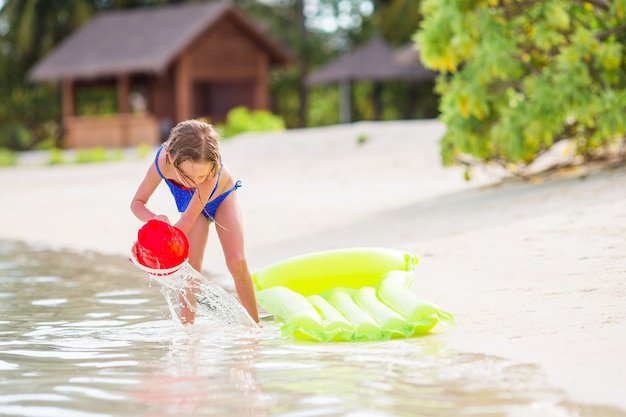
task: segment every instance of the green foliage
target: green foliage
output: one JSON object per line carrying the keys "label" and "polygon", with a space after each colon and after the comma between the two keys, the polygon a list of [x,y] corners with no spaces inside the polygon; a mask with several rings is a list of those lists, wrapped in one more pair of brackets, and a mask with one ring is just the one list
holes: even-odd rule
{"label": "green foliage", "polygon": [[137,148],[137,154],[140,159],[144,159],[151,153],[152,149],[152,147],[146,143],[142,143],[142,144],[137,145],[136,150]]}
{"label": "green foliage", "polygon": [[77,149],[75,156],[75,163],[82,164],[86,163],[99,162],[103,162],[107,160],[107,156],[105,148],[95,147],[97,148],[83,149]]}
{"label": "green foliage", "polygon": [[81,87],[76,89],[76,115],[81,116],[99,116],[114,115],[118,113],[118,96],[116,86],[90,86],[88,87]]}
{"label": "green foliage", "polygon": [[250,110],[245,107],[241,106],[230,110],[227,116],[226,124],[220,124],[216,126],[223,138],[231,137],[244,132],[280,131],[285,129],[285,124],[283,119],[279,116],[277,116],[266,110]]}
{"label": "green foliage", "polygon": [[298,111],[301,101],[297,94],[298,84],[298,78],[301,74],[301,70],[295,66],[291,67],[281,71],[275,71],[271,73],[271,82],[270,89],[273,102],[273,112],[282,116],[285,122],[286,128],[295,128],[299,126],[299,118]]}
{"label": "green foliage", "polygon": [[415,36],[425,64],[440,72],[436,88],[441,97],[440,105],[441,119],[446,123],[447,131],[441,142],[444,163],[453,163],[465,154],[483,161],[494,161],[506,166],[525,166],[560,139],[576,139],[578,152],[589,159],[602,154],[607,147],[624,140],[626,129],[626,63],[624,46],[626,42],[626,0],[599,2],[574,2],[561,0],[528,1],[514,0],[425,0],[423,4],[424,21]]}
{"label": "green foliage", "polygon": [[99,162],[118,161],[123,159],[123,153],[122,149],[112,149],[108,150],[104,148],[98,147],[86,149],[78,149],[75,154],[74,163],[81,164]]}
{"label": "green foliage", "polygon": [[376,5],[376,13],[373,15],[377,22],[376,26],[384,37],[393,45],[402,45],[406,44],[407,40],[415,30],[422,18],[419,6],[420,1],[414,0],[399,0],[381,1],[379,0]]}
{"label": "green foliage", "polygon": [[62,150],[58,148],[52,148],[54,149],[50,149],[49,156],[49,164],[52,165],[61,165],[67,163]]}
{"label": "green foliage", "polygon": [[330,86],[325,85],[321,86],[315,86],[310,88],[309,95],[311,106],[309,106],[308,121],[310,126],[324,126],[339,123],[339,89],[337,85],[332,85]]}
{"label": "green foliage", "polygon": [[37,144],[33,149],[43,151],[55,149],[57,146],[57,141],[55,137],[50,136]]}
{"label": "green foliage", "polygon": [[[421,0],[375,0],[371,2],[338,2],[334,0],[322,0],[313,7],[301,0],[279,1],[232,0],[257,23],[281,44],[287,45],[287,51],[293,58],[293,64],[289,68],[272,71],[271,93],[272,111],[283,118],[285,126],[289,128],[310,126],[326,125],[338,122],[338,95],[336,86],[316,89],[302,89],[304,78],[313,70],[335,58],[337,54],[370,38],[373,33],[380,33],[395,46],[406,44],[421,17],[418,6]],[[14,150],[51,149],[59,145],[62,133],[60,93],[56,85],[30,85],[27,80],[28,71],[64,39],[92,18],[94,13],[109,10],[121,10],[177,3],[197,2],[197,0],[67,0],[61,1],[39,0],[0,0],[0,97],[0,145]],[[77,115],[99,115],[116,113],[118,104],[115,88],[97,92],[84,83],[76,91],[75,111]],[[421,117],[429,111],[414,110],[410,98],[410,91],[399,86],[392,86],[384,90],[383,119]],[[371,119],[373,112],[368,85],[356,86],[354,101],[355,120]],[[322,30],[314,23],[334,21],[338,24],[336,30]]]}
{"label": "green foliage", "polygon": [[3,29],[0,33],[0,41],[3,53],[0,64],[3,74],[2,81],[15,87],[22,83],[28,70],[44,55],[52,49],[63,39],[79,27],[90,18],[95,8],[96,0],[68,0],[59,2],[46,0],[4,0],[0,9],[0,19]]}
{"label": "green foliage", "polygon": [[3,167],[16,165],[17,161],[17,156],[15,152],[7,149],[5,148],[0,148],[0,167]]}
{"label": "green foliage", "polygon": [[[298,6],[308,2],[289,1],[263,2],[251,0],[234,0],[236,4],[242,7],[258,21],[266,24],[281,43],[288,45],[295,64],[286,70],[276,71],[272,74],[272,90],[273,112],[282,116],[288,128],[329,125],[339,122],[338,96],[337,85],[315,86],[307,88],[308,95],[301,95],[300,87],[304,77],[338,57],[342,53],[354,48],[371,38],[373,34],[381,35],[394,46],[403,46],[408,43],[421,17],[419,6],[420,0],[375,0],[371,2],[355,1],[338,2],[334,0],[321,0],[306,9],[307,28],[299,27]],[[405,88],[386,87],[383,94],[396,96],[390,99],[385,98],[383,119],[387,120],[400,118],[425,117],[436,115],[436,101],[432,89],[424,92],[426,99],[421,95],[415,100],[416,95],[411,96],[405,82]],[[363,82],[354,88],[353,109],[353,120],[373,119],[373,110],[369,83]],[[338,25],[330,31],[321,30],[317,25],[322,22]],[[305,111],[306,126],[301,125],[300,110],[303,106]],[[260,3],[273,5],[268,9],[260,10]],[[427,104],[430,108],[424,109]]]}
{"label": "green foliage", "polygon": [[91,0],[70,0],[59,2],[44,0],[4,0],[0,9],[0,94],[3,99],[0,103],[0,145],[15,150],[29,150],[37,147],[39,143],[51,140],[56,143],[60,136],[59,122],[61,110],[60,99],[55,87],[43,85],[32,86],[26,80],[27,71],[42,57],[89,18],[94,8]]}
{"label": "green foliage", "polygon": [[48,86],[31,86],[23,88],[19,87],[3,92],[3,99],[0,105],[0,146],[19,151],[32,149],[42,142],[49,140],[55,141],[59,134],[59,125],[57,121],[60,116],[60,108],[56,92]]}
{"label": "green foliage", "polygon": [[[382,109],[381,120],[424,119],[437,117],[438,98],[434,92],[434,83],[429,81],[414,83],[403,81],[388,81],[383,84],[382,91]],[[339,123],[339,88],[337,84],[313,86],[310,91],[310,100],[312,104],[309,109],[309,114],[308,118],[310,126],[321,126]],[[352,82],[352,121],[375,120],[373,98],[373,83],[366,81]]]}
{"label": "green foliage", "polygon": [[100,147],[94,147],[96,148],[80,149],[76,150],[75,152],[67,151],[57,148],[50,149],[49,154],[49,165],[57,165],[73,163],[78,164],[83,164],[104,162],[119,161],[124,158],[124,151],[120,148],[107,149]]}

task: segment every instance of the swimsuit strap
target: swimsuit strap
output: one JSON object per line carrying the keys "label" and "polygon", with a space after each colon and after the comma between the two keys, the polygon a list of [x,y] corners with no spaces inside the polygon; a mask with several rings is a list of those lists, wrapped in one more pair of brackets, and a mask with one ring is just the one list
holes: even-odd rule
{"label": "swimsuit strap", "polygon": [[217,180],[215,185],[207,201],[210,201],[213,196],[215,193],[218,187],[221,173],[222,171],[223,166],[222,163],[221,154],[220,157],[220,168],[217,175]]}
{"label": "swimsuit strap", "polygon": [[[168,179],[164,177],[164,176],[161,171],[158,164],[158,159],[162,150],[163,150],[163,145],[161,145],[158,150],[156,154],[154,163],[158,173],[161,177],[163,179],[168,183],[169,183]],[[217,175],[217,180],[215,185],[210,195],[208,201],[212,198],[216,191],[218,187],[221,174],[223,166],[221,156],[220,154],[220,168]]]}
{"label": "swimsuit strap", "polygon": [[159,167],[158,160],[158,159],[163,148],[163,145],[161,145],[158,150],[155,157],[155,161],[154,162],[158,173],[161,177],[163,179],[167,182],[167,180],[162,173]]}

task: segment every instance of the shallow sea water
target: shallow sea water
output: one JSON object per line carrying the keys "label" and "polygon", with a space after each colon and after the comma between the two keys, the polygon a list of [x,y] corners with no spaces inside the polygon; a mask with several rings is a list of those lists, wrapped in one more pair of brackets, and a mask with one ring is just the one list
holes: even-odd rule
{"label": "shallow sea water", "polygon": [[266,316],[260,329],[216,324],[203,317],[195,325],[183,327],[174,319],[159,286],[122,257],[54,251],[8,242],[0,242],[0,415],[41,417],[110,416],[278,416],[293,417],[330,416],[369,417],[406,416],[482,416],[601,417],[626,416],[617,409],[572,404],[560,391],[548,386],[540,369],[532,365],[516,364],[497,357],[456,352],[447,348],[439,336],[366,343],[310,343],[281,338],[278,325]]}

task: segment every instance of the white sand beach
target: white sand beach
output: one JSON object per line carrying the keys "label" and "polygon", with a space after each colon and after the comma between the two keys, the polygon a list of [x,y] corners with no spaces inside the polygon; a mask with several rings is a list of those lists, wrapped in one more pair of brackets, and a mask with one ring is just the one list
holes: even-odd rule
{"label": "white sand beach", "polygon": [[[579,169],[530,181],[501,181],[498,173],[476,172],[473,181],[465,182],[462,167],[442,168],[437,143],[445,128],[439,121],[395,122],[367,122],[277,133],[247,134],[222,142],[223,160],[244,186],[237,192],[245,220],[248,261],[253,270],[288,257],[320,250],[360,246],[375,246],[406,250],[420,258],[413,291],[457,315],[457,327],[441,329],[441,336],[454,349],[504,357],[522,363],[538,364],[552,386],[563,390],[573,402],[613,406],[626,410],[626,221],[626,168],[604,171]],[[1,210],[0,240],[17,240],[48,247],[127,256],[141,223],[130,214],[129,203],[153,156],[141,160],[131,151],[123,161],[84,165],[42,166],[40,153],[23,159],[19,167],[0,169]],[[209,273],[226,275],[216,233],[212,232],[204,266]],[[163,184],[151,204],[154,209],[176,218],[175,205]],[[365,143],[359,144],[358,135],[365,135]]]}

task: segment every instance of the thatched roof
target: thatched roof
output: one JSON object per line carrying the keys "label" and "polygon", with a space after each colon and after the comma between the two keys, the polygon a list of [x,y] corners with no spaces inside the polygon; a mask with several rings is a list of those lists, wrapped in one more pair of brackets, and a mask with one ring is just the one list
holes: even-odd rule
{"label": "thatched roof", "polygon": [[204,31],[224,17],[232,18],[242,30],[250,34],[251,39],[270,56],[271,64],[286,64],[291,60],[283,50],[256,27],[253,22],[233,5],[221,3],[184,4],[153,8],[135,9],[128,11],[112,11],[99,14],[84,26],[71,35],[32,69],[28,76],[31,81],[55,81],[63,78],[84,79],[106,76],[113,76],[122,73],[162,73],[182,50]]}
{"label": "thatched roof", "polygon": [[310,75],[306,81],[310,84],[325,84],[343,81],[364,80],[377,81],[400,80],[430,80],[435,78],[436,73],[425,68],[419,61],[401,62],[398,58],[398,52],[394,51],[386,42],[379,37],[374,37],[368,43],[348,54],[344,55]]}
{"label": "thatched roof", "polygon": [[411,43],[399,49],[396,53],[396,61],[402,65],[405,65],[413,63],[421,63],[420,52],[416,47]]}

